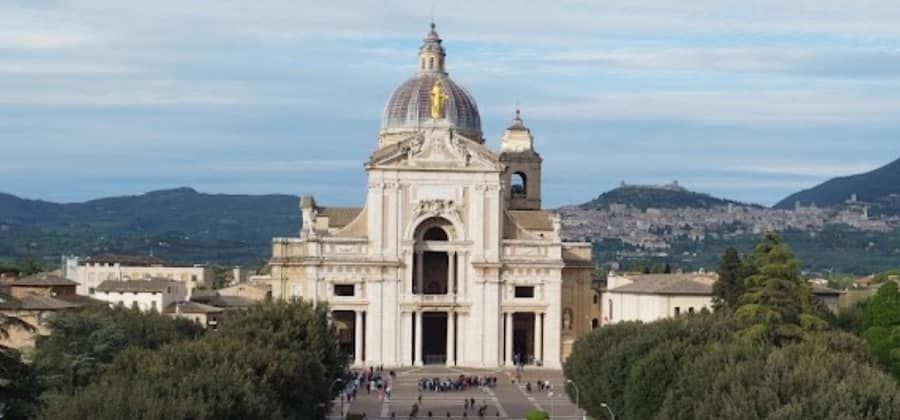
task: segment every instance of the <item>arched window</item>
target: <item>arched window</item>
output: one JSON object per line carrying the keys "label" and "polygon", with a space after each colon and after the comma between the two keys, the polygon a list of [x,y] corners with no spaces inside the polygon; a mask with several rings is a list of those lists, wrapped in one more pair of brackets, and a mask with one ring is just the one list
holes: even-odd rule
{"label": "arched window", "polygon": [[421,69],[424,70],[426,69],[426,62],[424,56],[421,60]]}
{"label": "arched window", "polygon": [[593,318],[591,323],[592,327],[592,329],[597,329],[599,326],[599,321],[597,318]]}
{"label": "arched window", "polygon": [[526,175],[522,172],[515,172],[511,178],[511,191],[513,195],[520,195],[522,196],[527,195],[527,179]]}
{"label": "arched window", "polygon": [[447,232],[441,227],[436,226],[428,229],[423,235],[423,239],[427,241],[447,241],[448,237]]}
{"label": "arched window", "polygon": [[599,303],[599,296],[596,294],[594,294],[593,297],[593,304],[595,304],[595,305]]}
{"label": "arched window", "polygon": [[430,57],[429,60],[429,70],[433,69],[434,63],[434,57]]}

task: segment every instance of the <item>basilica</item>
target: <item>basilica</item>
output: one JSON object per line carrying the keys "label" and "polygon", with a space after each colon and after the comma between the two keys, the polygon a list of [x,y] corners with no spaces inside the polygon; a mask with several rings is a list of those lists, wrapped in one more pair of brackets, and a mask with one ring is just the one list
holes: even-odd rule
{"label": "basilica", "polygon": [[274,297],[329,305],[341,344],[356,365],[413,366],[432,364],[471,367],[497,367],[525,363],[559,369],[577,336],[591,329],[591,310],[599,305],[592,284],[591,244],[562,241],[558,216],[541,208],[542,159],[535,147],[535,139],[518,112],[500,140],[499,153],[486,146],[477,105],[472,95],[448,75],[445,49],[433,23],[419,50],[414,75],[399,86],[386,103],[377,143],[365,166],[368,182],[364,208],[328,207],[307,196],[299,200],[303,223],[297,237],[274,238],[270,280]]}

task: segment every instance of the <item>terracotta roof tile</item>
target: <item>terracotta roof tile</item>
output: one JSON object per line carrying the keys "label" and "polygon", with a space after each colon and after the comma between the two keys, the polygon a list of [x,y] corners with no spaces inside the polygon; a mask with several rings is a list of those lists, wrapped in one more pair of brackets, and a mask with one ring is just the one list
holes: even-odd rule
{"label": "terracotta roof tile", "polygon": [[78,286],[77,282],[64,278],[54,274],[46,273],[40,273],[16,279],[12,282],[12,286],[43,286],[47,287],[54,286]]}
{"label": "terracotta roof tile", "polygon": [[660,275],[649,275],[628,277],[635,282],[609,290],[610,292],[617,293],[646,294],[679,295],[712,295],[712,283],[704,281],[694,274],[664,274]]}

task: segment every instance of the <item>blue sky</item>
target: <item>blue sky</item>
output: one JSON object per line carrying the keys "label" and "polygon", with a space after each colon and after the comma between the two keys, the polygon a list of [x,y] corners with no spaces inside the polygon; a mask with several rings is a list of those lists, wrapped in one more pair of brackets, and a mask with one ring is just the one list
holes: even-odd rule
{"label": "blue sky", "polygon": [[[835,176],[870,170],[900,156],[900,2],[819,0],[491,1],[433,2],[435,20],[448,52],[448,70],[478,101],[488,143],[495,148],[514,111],[517,97],[544,160],[545,206],[584,202],[624,180],[630,183],[664,183],[675,179],[693,189],[740,200],[772,204],[788,194]],[[392,90],[415,71],[415,57],[432,12],[432,3],[417,1],[230,1],[6,0],[0,3],[0,153],[0,191],[32,198],[69,202],[188,185],[205,192],[314,194],[323,203],[347,205],[362,203],[365,179],[362,163],[374,149],[382,108]]]}

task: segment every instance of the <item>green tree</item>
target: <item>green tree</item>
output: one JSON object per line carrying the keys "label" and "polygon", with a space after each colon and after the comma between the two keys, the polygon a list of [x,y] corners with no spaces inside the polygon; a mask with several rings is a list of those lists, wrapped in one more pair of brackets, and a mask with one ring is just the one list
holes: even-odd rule
{"label": "green tree", "polygon": [[61,312],[49,318],[47,324],[51,334],[39,339],[35,356],[35,366],[42,379],[50,388],[64,392],[71,392],[94,381],[120,352],[130,347],[145,349],[157,349],[168,343],[193,339],[203,334],[203,329],[195,323],[182,319],[174,319],[170,316],[153,312],[146,313],[124,308],[91,307],[77,312]]}
{"label": "green tree", "polygon": [[38,397],[41,392],[41,388],[31,366],[23,362],[21,356],[18,351],[3,347],[0,351],[0,418],[16,419],[21,418],[30,418],[38,406]]}
{"label": "green tree", "polygon": [[656,418],[663,419],[726,418],[753,419],[891,419],[900,417],[900,397],[897,383],[881,372],[870,367],[863,345],[858,339],[844,333],[822,333],[807,341],[791,343],[781,347],[762,342],[733,341],[725,344],[712,344],[697,358],[685,366],[677,381],[669,387],[665,401]]}
{"label": "green tree", "polygon": [[891,280],[881,286],[876,294],[863,305],[862,316],[863,336],[882,368],[893,374],[896,378],[900,379],[900,295],[897,284]]}
{"label": "green tree", "polygon": [[322,305],[275,303],[255,307],[245,312],[234,314],[220,330],[196,340],[175,342],[155,350],[129,349],[121,353],[97,381],[83,388],[75,395],[57,394],[49,396],[47,405],[40,418],[46,419],[99,420],[133,418],[146,420],[167,419],[235,419],[323,419],[330,410],[335,391],[330,384],[346,371],[346,359],[339,353],[337,341],[328,322],[328,310]]}
{"label": "green tree", "polygon": [[811,289],[799,276],[799,263],[788,246],[776,233],[768,233],[751,255],[754,273],[747,278],[747,291],[740,297],[741,305],[736,312],[737,318],[746,323],[746,327],[739,331],[740,335],[750,339],[766,340],[778,344],[803,337],[804,333],[823,330],[828,326],[823,320],[816,316]]}
{"label": "green tree", "polygon": [[719,276],[718,280],[713,286],[713,295],[714,307],[718,310],[727,308],[732,310],[738,306],[740,297],[745,293],[745,281],[746,270],[738,252],[735,248],[729,247],[725,251],[720,260],[717,272]]}

